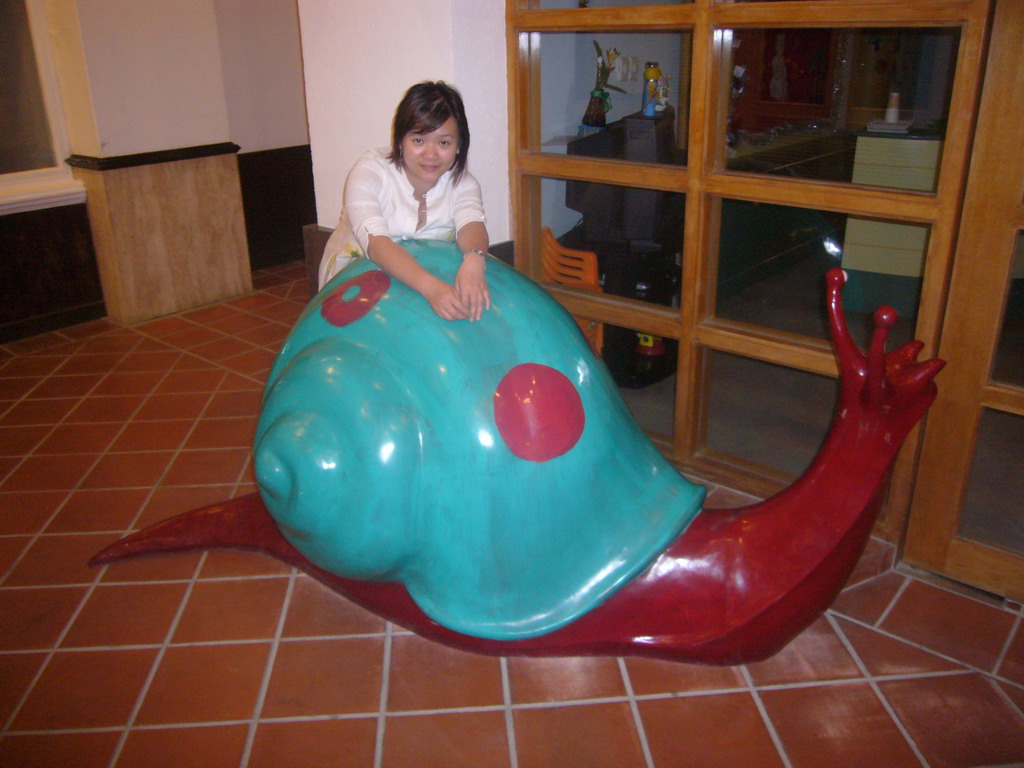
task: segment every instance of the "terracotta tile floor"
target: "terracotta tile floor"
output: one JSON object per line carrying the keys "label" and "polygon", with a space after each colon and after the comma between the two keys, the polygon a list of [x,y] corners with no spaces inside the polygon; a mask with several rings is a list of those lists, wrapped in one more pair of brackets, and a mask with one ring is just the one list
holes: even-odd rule
{"label": "terracotta tile floor", "polygon": [[[130,328],[101,321],[0,347],[0,766],[329,768],[333,766],[569,768],[823,766],[1001,766],[1024,763],[1024,636],[1021,609],[938,586],[892,568],[889,547],[873,541],[857,573],[831,610],[772,660],[737,668],[709,668],[630,658],[501,659],[463,654],[422,640],[372,616],[273,560],[252,554],[219,552],[162,556],[90,570],[88,556],[128,531],[186,509],[252,491],[248,446],[264,378],[277,348],[307,299],[301,264],[261,271],[253,294]],[[735,493],[713,487],[713,504],[739,500]]]}

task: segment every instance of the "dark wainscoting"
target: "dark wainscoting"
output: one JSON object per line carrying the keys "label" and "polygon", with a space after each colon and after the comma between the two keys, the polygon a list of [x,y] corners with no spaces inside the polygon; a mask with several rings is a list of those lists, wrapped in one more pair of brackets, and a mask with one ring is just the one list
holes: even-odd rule
{"label": "dark wainscoting", "polygon": [[316,219],[316,211],[310,145],[299,146],[237,154],[251,266],[253,270],[303,259],[303,227]]}
{"label": "dark wainscoting", "polygon": [[86,207],[85,203],[0,216],[0,344],[106,316]]}

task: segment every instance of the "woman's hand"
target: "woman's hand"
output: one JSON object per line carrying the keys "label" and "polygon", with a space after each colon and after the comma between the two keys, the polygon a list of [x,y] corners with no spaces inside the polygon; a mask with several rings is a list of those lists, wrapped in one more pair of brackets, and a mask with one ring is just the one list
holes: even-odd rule
{"label": "woman's hand", "polygon": [[471,317],[471,313],[465,302],[460,297],[455,287],[439,279],[435,280],[423,290],[422,294],[436,314],[444,320],[452,320],[467,319]]}
{"label": "woman's hand", "polygon": [[[402,247],[385,236],[370,235],[369,240],[369,255],[374,262],[391,276],[401,281],[423,296],[437,315],[445,320],[480,319],[482,312],[490,307],[490,298],[485,276],[485,259],[481,254],[470,251],[464,256],[453,285],[441,280],[426,270]],[[481,224],[477,223],[484,235]]]}
{"label": "woman's hand", "polygon": [[474,251],[469,251],[464,256],[463,261],[456,275],[454,289],[457,296],[468,311],[466,316],[472,321],[479,320],[484,309],[490,309],[490,298],[485,273],[486,260],[484,256]]}
{"label": "woman's hand", "polygon": [[388,274],[404,283],[423,296],[437,315],[446,320],[467,319],[471,316],[469,308],[459,295],[454,286],[441,280],[426,270],[401,246],[384,236],[370,235],[369,240],[369,254],[372,260]]}

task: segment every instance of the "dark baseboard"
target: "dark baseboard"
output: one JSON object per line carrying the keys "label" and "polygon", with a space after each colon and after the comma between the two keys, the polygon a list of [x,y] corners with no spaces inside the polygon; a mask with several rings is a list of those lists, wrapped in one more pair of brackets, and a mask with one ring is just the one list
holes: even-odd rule
{"label": "dark baseboard", "polygon": [[0,344],[6,343],[66,328],[106,317],[106,308],[104,302],[100,302],[69,308],[44,315],[35,316],[20,320],[0,325]]}
{"label": "dark baseboard", "polygon": [[73,154],[64,160],[69,166],[92,170],[103,171],[157,164],[236,153],[239,149],[238,145],[228,142],[219,143],[107,157],[99,157]]}
{"label": "dark baseboard", "polygon": [[303,228],[308,222],[316,219],[316,213],[311,156],[309,144],[255,152],[241,153],[237,156],[251,267],[255,270],[303,259],[304,253]]}
{"label": "dark baseboard", "polygon": [[7,342],[102,317],[106,314],[87,212],[85,203],[0,216],[0,314],[0,341]]}
{"label": "dark baseboard", "polygon": [[303,226],[304,254],[304,259],[310,296],[314,296],[318,291],[318,282],[319,266],[325,246],[333,230],[314,224]]}
{"label": "dark baseboard", "polygon": [[491,254],[510,266],[514,266],[514,240],[509,240],[496,243],[490,245],[489,250]]}

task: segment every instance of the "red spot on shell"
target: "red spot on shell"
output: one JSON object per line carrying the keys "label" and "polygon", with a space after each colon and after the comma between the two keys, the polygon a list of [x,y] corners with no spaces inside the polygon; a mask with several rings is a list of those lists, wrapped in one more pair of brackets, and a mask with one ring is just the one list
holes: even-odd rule
{"label": "red spot on shell", "polygon": [[522,459],[539,462],[546,461],[567,453],[579,440],[585,424],[585,412],[578,392],[568,377],[551,367],[534,363],[526,363],[514,367],[503,377],[494,394],[494,415],[497,429],[513,454]]}
{"label": "red spot on shell", "polygon": [[320,308],[321,315],[331,324],[340,327],[351,323],[361,318],[371,310],[390,286],[392,279],[382,270],[371,270],[345,281],[332,291],[324,300]]}

